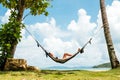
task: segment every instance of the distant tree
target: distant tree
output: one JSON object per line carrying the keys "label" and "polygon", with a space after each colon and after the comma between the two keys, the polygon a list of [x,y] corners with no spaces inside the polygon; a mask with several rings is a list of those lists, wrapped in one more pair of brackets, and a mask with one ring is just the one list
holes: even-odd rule
{"label": "distant tree", "polygon": [[4,64],[7,57],[13,58],[14,56],[14,52],[15,54],[16,47],[18,43],[21,39],[22,36],[20,35],[21,33],[21,29],[25,27],[23,23],[22,24],[23,15],[25,10],[28,10],[30,14],[35,16],[36,15],[44,14],[46,17],[48,14],[48,13],[46,9],[49,5],[50,1],[48,0],[0,0],[0,4],[1,4],[5,7],[9,9],[10,9],[11,13],[11,15],[9,17],[9,22],[1,25],[2,28],[0,28],[0,68],[2,69],[4,68]]}
{"label": "distant tree", "polygon": [[106,10],[105,5],[105,1],[104,0],[100,0],[101,13],[102,17],[103,24],[104,32],[105,37],[108,50],[110,60],[112,68],[116,68],[119,67],[119,62],[115,53],[115,52],[112,40],[110,33],[109,26],[107,18]]}

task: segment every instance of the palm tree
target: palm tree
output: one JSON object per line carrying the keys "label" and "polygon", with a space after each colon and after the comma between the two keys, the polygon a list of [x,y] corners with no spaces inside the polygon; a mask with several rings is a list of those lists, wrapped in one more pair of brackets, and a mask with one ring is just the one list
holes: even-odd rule
{"label": "palm tree", "polygon": [[110,34],[109,25],[107,18],[106,10],[105,5],[105,1],[104,0],[100,0],[100,4],[101,12],[102,19],[104,32],[105,37],[108,50],[110,60],[112,69],[115,68],[117,68],[119,66],[119,62],[115,53],[115,52],[113,44],[112,39]]}

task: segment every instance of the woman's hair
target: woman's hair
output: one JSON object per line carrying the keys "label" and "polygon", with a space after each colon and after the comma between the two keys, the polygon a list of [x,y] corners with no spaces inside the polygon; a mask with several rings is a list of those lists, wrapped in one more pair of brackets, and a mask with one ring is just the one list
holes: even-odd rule
{"label": "woman's hair", "polygon": [[58,57],[55,58],[58,59]]}

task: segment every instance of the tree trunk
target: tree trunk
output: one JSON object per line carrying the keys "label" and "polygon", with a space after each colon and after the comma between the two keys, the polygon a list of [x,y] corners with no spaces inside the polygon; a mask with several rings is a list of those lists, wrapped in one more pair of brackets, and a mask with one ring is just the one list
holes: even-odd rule
{"label": "tree trunk", "polygon": [[[17,9],[18,10],[17,21],[20,22],[22,21],[22,19],[25,7],[24,4],[24,0],[18,0],[18,4]],[[10,53],[11,57],[12,58],[13,58],[15,53],[16,49],[18,43],[17,42],[13,42],[13,44],[11,45],[13,45],[11,49],[11,55]],[[19,27],[21,26],[17,26],[15,27]],[[17,30],[14,31],[17,32]]]}
{"label": "tree trunk", "polygon": [[106,10],[105,5],[105,1],[104,0],[100,0],[100,4],[102,19],[103,23],[104,33],[105,37],[108,50],[110,60],[112,69],[115,68],[117,68],[119,66],[119,62],[115,53],[115,52],[112,40],[110,33],[109,26],[107,18]]}

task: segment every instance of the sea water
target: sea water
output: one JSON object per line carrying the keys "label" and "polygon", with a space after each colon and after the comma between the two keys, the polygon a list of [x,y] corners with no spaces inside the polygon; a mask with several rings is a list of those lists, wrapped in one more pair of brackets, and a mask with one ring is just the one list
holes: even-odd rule
{"label": "sea water", "polygon": [[81,70],[94,71],[106,71],[112,69],[110,68],[98,68],[86,67],[68,67],[70,68],[66,67],[49,67],[47,68],[42,68],[45,70]]}

